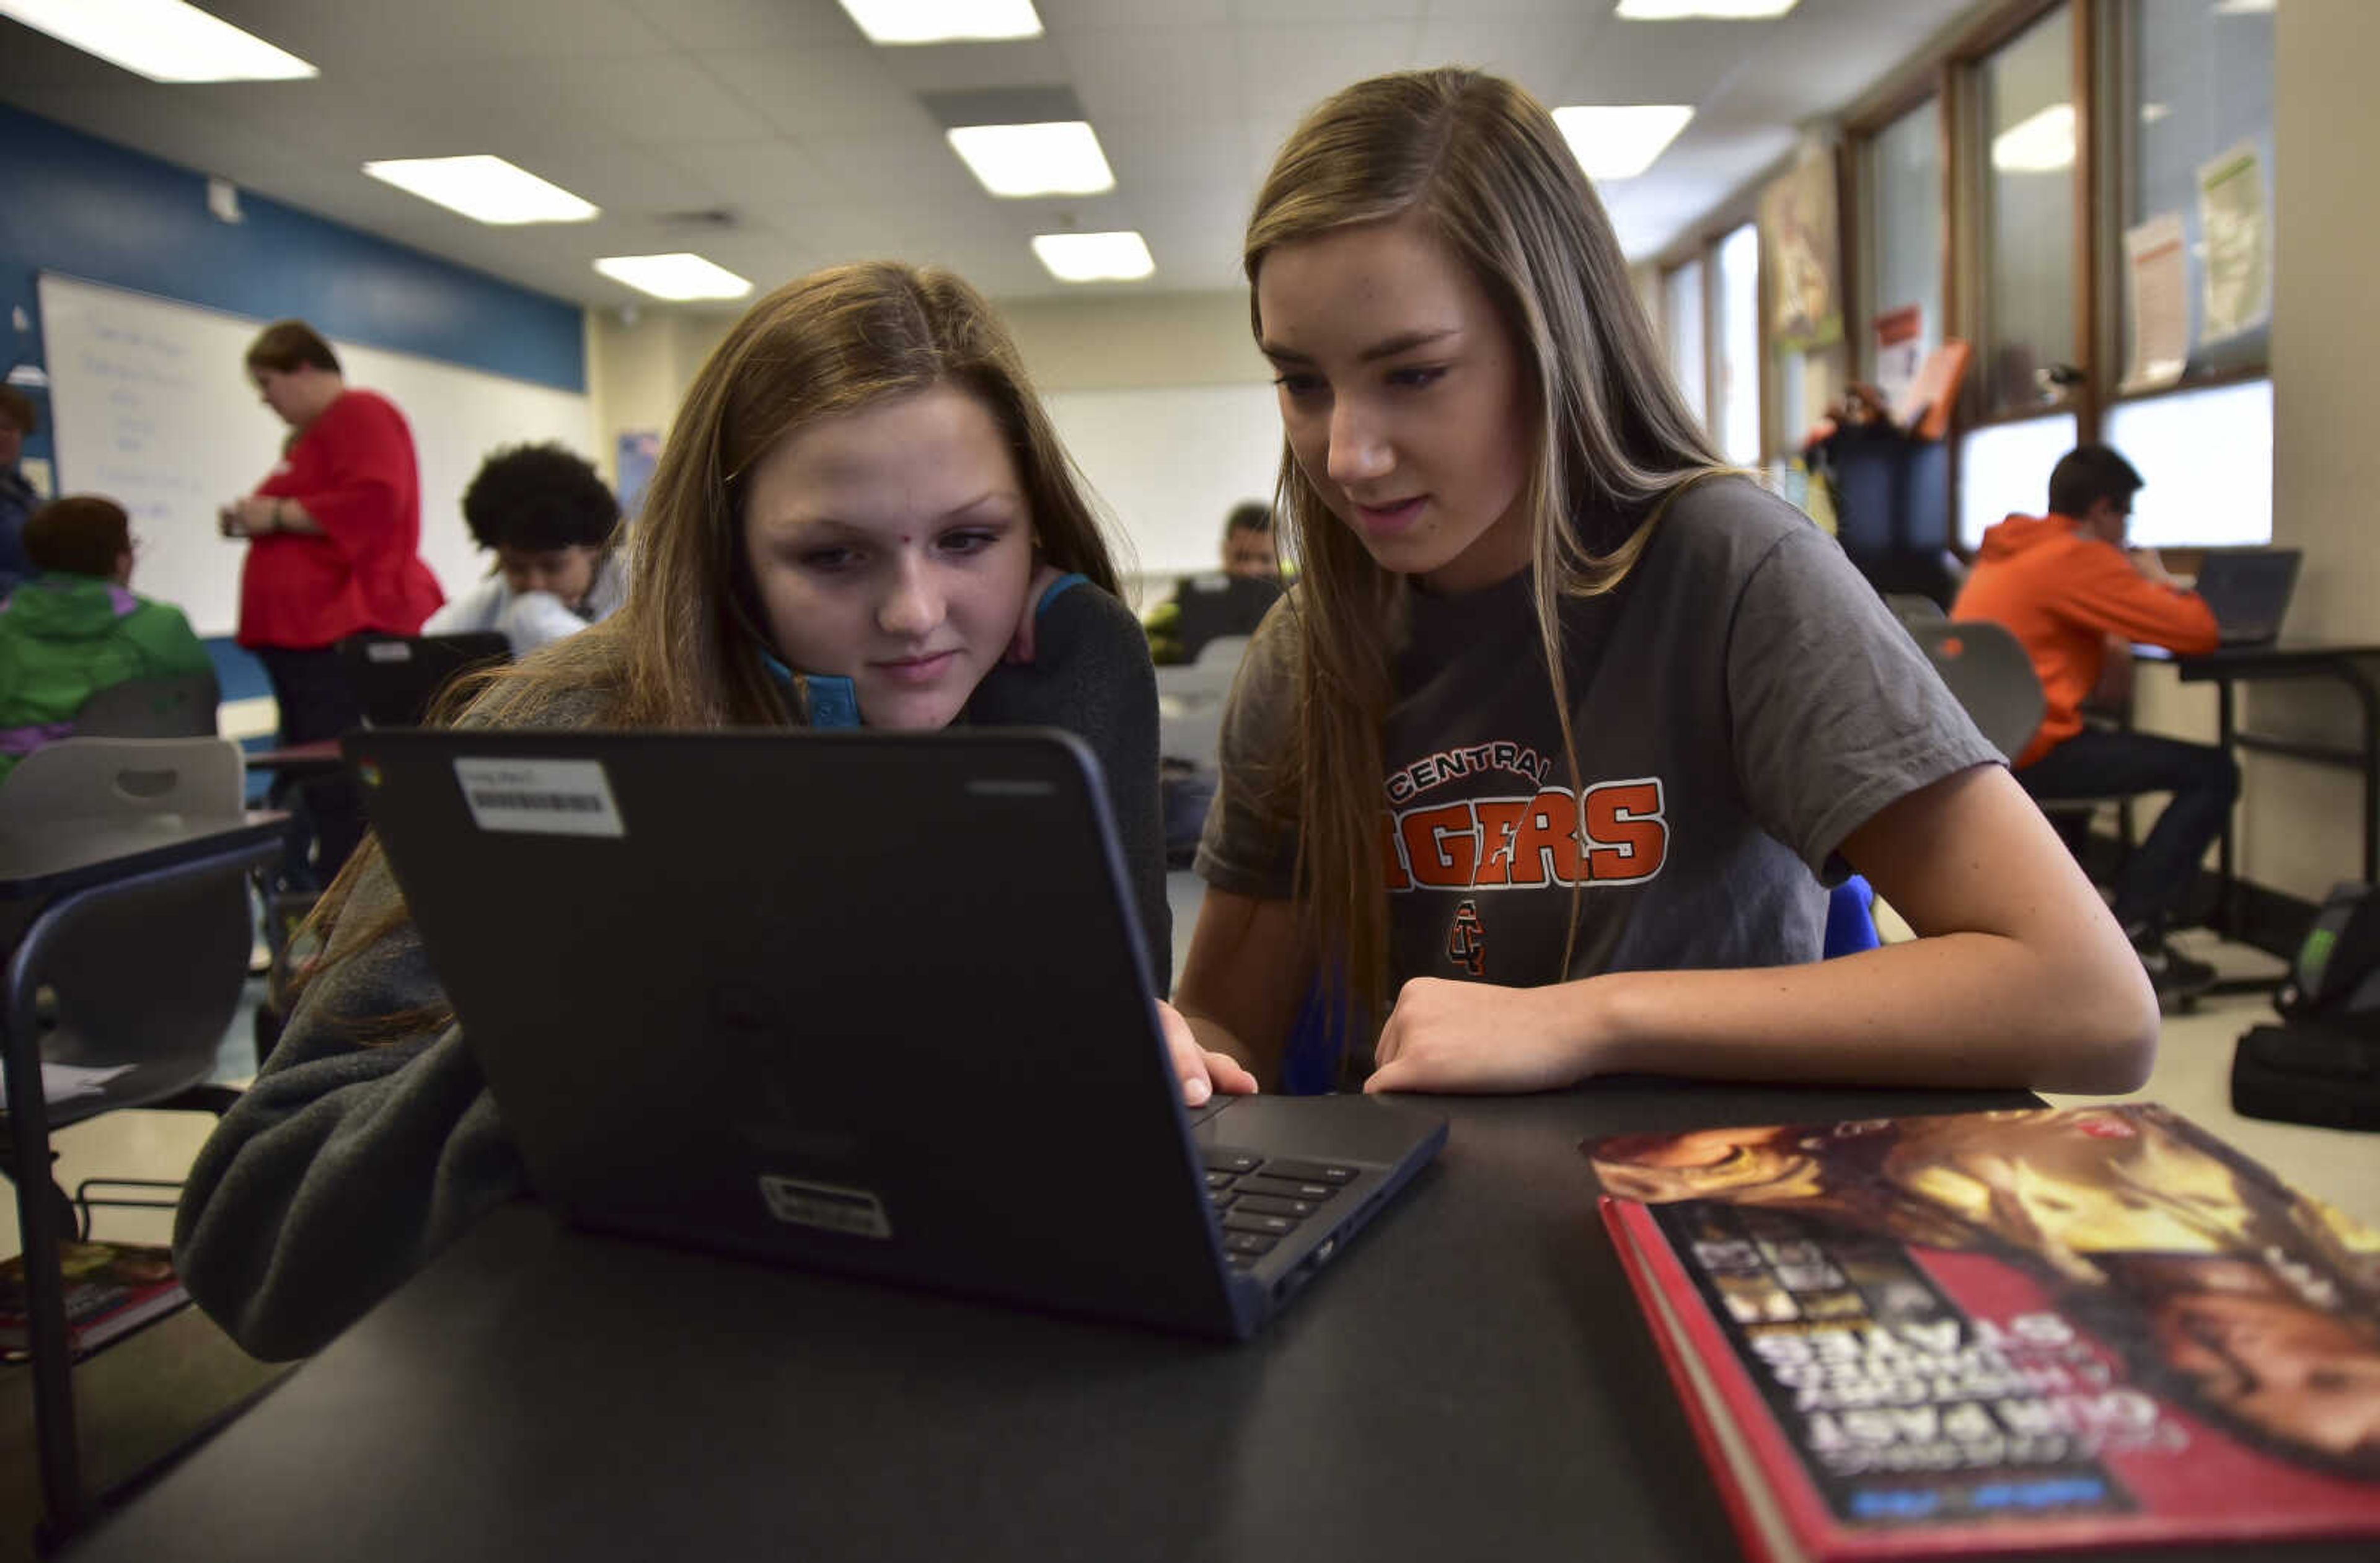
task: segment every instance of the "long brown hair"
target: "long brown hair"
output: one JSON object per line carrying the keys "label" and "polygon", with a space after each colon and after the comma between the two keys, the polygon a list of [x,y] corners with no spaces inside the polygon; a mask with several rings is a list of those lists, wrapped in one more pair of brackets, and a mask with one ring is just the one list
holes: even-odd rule
{"label": "long brown hair", "polygon": [[[1532,517],[1535,608],[1573,787],[1580,783],[1562,653],[1562,602],[1613,589],[1639,557],[1666,500],[1724,465],[1676,388],[1607,217],[1548,111],[1514,83],[1469,69],[1445,68],[1376,77],[1342,91],[1313,110],[1285,143],[1260,191],[1246,232],[1243,260],[1252,289],[1272,250],[1351,226],[1416,218],[1462,259],[1492,298],[1528,373],[1533,466],[1519,502]],[[1298,824],[1297,898],[1310,945],[1323,961],[1344,961],[1359,1017],[1377,1024],[1387,995],[1387,901],[1380,854],[1381,728],[1392,696],[1390,666],[1409,585],[1377,563],[1283,446],[1277,508],[1302,576],[1293,609],[1301,652],[1293,743],[1266,791],[1268,806]],[[1251,296],[1252,320],[1262,339],[1261,305]]]}
{"label": "long brown hair", "polygon": [[[753,305],[710,356],[688,388],[655,469],[627,552],[628,588],[622,608],[605,620],[451,692],[440,716],[492,727],[550,724],[560,711],[602,726],[677,729],[784,725],[795,720],[760,655],[772,648],[742,546],[745,482],[763,457],[801,427],[944,383],[975,395],[1002,431],[1025,490],[1041,560],[1119,596],[1120,577],[1085,485],[1056,435],[1005,327],[981,295],[951,273],[880,260],[829,268],[783,285]],[[326,949],[335,918],[379,848],[369,837],[323,896],[310,923]],[[402,920],[402,913],[338,941],[341,953],[363,948]],[[403,1032],[432,1012],[388,1018],[374,1032]]]}

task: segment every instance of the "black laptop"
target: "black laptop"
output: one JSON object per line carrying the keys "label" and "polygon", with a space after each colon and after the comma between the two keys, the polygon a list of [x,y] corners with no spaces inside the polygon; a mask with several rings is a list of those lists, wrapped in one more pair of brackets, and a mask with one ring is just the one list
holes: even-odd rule
{"label": "black laptop", "polygon": [[1094,758],[1070,735],[1015,729],[935,733],[549,733],[365,730],[344,743],[431,955],[540,1195],[579,1224],[1218,1338],[1244,1338],[1318,1272],[1432,1158],[1446,1135],[1442,1119],[1364,1097],[1231,1098],[1185,1113],[1156,1021],[1147,959]]}
{"label": "black laptop", "polygon": [[2216,618],[2221,646],[2265,646],[2277,638],[2297,580],[2301,555],[2297,549],[2263,549],[2207,552],[2193,586]]}
{"label": "black laptop", "polygon": [[427,721],[437,697],[453,680],[476,669],[512,660],[513,651],[509,639],[501,632],[486,631],[407,636],[368,632],[339,642],[342,663],[365,721],[373,727],[410,727]]}

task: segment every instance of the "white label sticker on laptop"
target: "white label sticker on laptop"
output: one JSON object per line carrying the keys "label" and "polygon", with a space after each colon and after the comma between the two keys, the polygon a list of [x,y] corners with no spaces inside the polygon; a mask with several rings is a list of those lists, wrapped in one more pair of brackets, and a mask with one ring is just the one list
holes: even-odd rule
{"label": "white label sticker on laptop", "polygon": [[505,759],[457,757],[453,764],[474,821],[482,830],[623,838],[625,830],[600,762],[566,759]]}
{"label": "white label sticker on laptop", "polygon": [[758,1181],[771,1216],[783,1222],[888,1241],[893,1234],[880,1200],[868,1191],[764,1173]]}

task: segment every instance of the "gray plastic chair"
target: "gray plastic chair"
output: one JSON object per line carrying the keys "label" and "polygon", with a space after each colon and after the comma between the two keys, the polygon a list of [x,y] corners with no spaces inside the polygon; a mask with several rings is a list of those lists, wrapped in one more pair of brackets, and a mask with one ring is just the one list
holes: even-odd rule
{"label": "gray plastic chair", "polygon": [[219,684],[211,670],[185,675],[125,681],[96,691],[80,707],[72,721],[76,736],[160,738],[214,735],[218,731]]}
{"label": "gray plastic chair", "polygon": [[1987,740],[2010,758],[2022,750],[2041,723],[2046,700],[2032,662],[2011,633],[1997,624],[1981,621],[1947,621],[1934,624],[1903,622],[1909,632]]}

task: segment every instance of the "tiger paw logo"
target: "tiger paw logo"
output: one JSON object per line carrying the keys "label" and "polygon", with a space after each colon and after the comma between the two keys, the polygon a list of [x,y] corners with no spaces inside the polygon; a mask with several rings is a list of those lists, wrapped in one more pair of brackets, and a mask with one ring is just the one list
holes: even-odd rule
{"label": "tiger paw logo", "polygon": [[1485,937],[1484,928],[1474,900],[1465,899],[1457,907],[1449,934],[1448,955],[1451,962],[1475,976],[1484,975]]}

